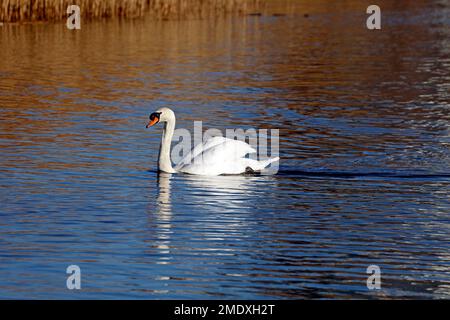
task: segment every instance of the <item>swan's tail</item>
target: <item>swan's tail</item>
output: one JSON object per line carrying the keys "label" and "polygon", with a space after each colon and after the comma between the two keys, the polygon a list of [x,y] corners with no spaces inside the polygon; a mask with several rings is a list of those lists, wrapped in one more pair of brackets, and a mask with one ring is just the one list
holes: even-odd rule
{"label": "swan's tail", "polygon": [[273,162],[279,161],[280,158],[278,157],[273,157],[275,158],[270,158],[266,160],[261,161],[250,159],[246,159],[248,162],[248,167],[249,167],[254,171],[261,171]]}

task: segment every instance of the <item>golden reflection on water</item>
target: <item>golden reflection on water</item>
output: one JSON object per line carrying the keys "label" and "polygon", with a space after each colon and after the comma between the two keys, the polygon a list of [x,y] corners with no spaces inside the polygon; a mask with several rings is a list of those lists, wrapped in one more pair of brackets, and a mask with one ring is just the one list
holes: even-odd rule
{"label": "golden reflection on water", "polygon": [[[0,78],[2,117],[2,149],[13,143],[17,146],[30,146],[36,143],[69,143],[84,138],[72,130],[78,113],[103,122],[101,133],[114,135],[118,126],[127,124],[126,119],[108,116],[111,112],[126,113],[122,106],[144,101],[149,105],[161,101],[170,104],[199,104],[261,103],[262,107],[251,111],[258,113],[251,119],[253,127],[273,124],[273,113],[267,110],[282,99],[282,107],[309,118],[344,119],[349,122],[374,121],[379,129],[409,129],[413,124],[430,131],[449,129],[447,108],[437,108],[431,113],[429,105],[409,104],[418,100],[448,105],[447,89],[431,84],[446,76],[438,70],[449,70],[450,62],[445,53],[449,39],[430,26],[386,21],[382,32],[369,32],[362,26],[366,16],[363,4],[357,1],[345,1],[338,4],[321,1],[310,3],[289,1],[269,5],[266,16],[209,20],[169,21],[135,20],[128,21],[86,22],[79,32],[69,32],[63,24],[6,25],[1,29]],[[334,152],[351,147],[359,154],[366,152],[386,152],[384,145],[395,143],[421,146],[426,143],[408,136],[379,134],[373,137],[353,135],[348,141],[337,131],[321,126],[300,126],[297,118],[278,117],[275,124],[283,128],[282,144],[290,144],[286,137],[297,140],[303,136],[314,136],[313,140],[303,141],[306,147],[324,146]],[[435,3],[431,1],[380,3],[387,17],[406,9],[417,13]],[[216,111],[215,119],[222,118],[230,125],[241,125],[246,119],[232,117],[227,107]],[[184,112],[183,120],[204,120],[205,112],[200,108]],[[249,88],[260,90],[257,101],[243,93]],[[427,60],[429,55],[442,55],[442,60]],[[286,16],[271,17],[270,13],[286,13]],[[88,147],[95,147],[89,139],[84,141]],[[434,38],[432,46],[426,47],[429,38]],[[226,90],[232,85],[237,90]]]}

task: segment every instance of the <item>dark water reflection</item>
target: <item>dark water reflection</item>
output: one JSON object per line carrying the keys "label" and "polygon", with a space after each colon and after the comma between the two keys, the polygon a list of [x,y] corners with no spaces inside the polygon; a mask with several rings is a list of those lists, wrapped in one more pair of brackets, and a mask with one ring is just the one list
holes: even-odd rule
{"label": "dark water reflection", "polygon": [[[283,7],[287,15],[238,18],[214,21],[115,21],[83,24],[80,32],[69,32],[61,23],[0,27],[0,217],[0,298],[341,298],[354,297],[387,298],[397,297],[450,298],[450,207],[449,98],[450,80],[449,5],[441,1],[383,3],[383,30],[369,33],[365,28],[365,6],[356,1],[345,1],[332,10],[319,0],[314,4]],[[164,105],[175,109],[178,126],[193,130],[193,120],[203,120],[204,128],[280,128],[281,169],[277,176],[202,177],[155,173],[160,131],[143,129],[149,113]],[[67,265],[78,264],[82,271],[82,291],[74,292],[65,289]],[[373,292],[366,289],[366,267],[373,263],[382,269],[382,291]]]}

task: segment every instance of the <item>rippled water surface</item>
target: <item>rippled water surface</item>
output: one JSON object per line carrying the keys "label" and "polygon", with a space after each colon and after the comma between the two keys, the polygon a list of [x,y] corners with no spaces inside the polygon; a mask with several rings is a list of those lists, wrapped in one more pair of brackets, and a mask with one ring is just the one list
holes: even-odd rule
{"label": "rippled water surface", "polygon": [[[338,6],[319,1],[309,5],[294,4],[263,15],[212,20],[170,21],[131,20],[127,21],[83,22],[81,31],[68,31],[64,24],[2,25],[0,32],[0,298],[133,298],[156,299],[179,298],[450,298],[450,128],[450,5],[444,1],[402,1],[382,3],[382,31],[369,31],[365,28],[366,4],[348,0]],[[170,106],[176,113],[178,127],[193,131],[193,120],[203,120],[203,128],[276,128],[280,130],[280,171],[274,176],[253,175],[210,177],[158,174],[156,165],[161,128],[144,129],[149,114],[161,106]],[[66,268],[73,263],[82,269],[82,290],[72,292],[66,288]],[[382,273],[382,290],[368,291],[366,267],[378,264]]]}

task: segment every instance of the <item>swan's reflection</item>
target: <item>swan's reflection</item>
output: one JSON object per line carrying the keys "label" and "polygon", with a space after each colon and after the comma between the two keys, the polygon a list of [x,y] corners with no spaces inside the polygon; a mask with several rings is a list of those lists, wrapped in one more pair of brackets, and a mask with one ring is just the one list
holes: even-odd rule
{"label": "swan's reflection", "polygon": [[239,175],[219,176],[208,176],[186,175],[185,180],[191,191],[190,194],[194,203],[200,206],[204,206],[213,205],[216,209],[215,211],[222,213],[235,211],[241,213],[247,212],[249,207],[249,202],[254,198],[254,194],[256,191],[255,184],[257,181],[257,177]]}
{"label": "swan's reflection", "polygon": [[192,238],[203,243],[201,251],[205,254],[212,255],[230,255],[234,253],[236,247],[230,246],[225,246],[224,243],[232,243],[236,241],[242,241],[253,236],[254,224],[256,223],[253,217],[258,197],[256,196],[259,177],[231,175],[229,176],[208,176],[186,175],[183,180],[189,190],[188,195],[190,204],[192,205],[192,211],[187,213],[192,217]]}
{"label": "swan's reflection", "polygon": [[172,218],[172,208],[171,201],[170,186],[172,175],[160,172],[157,177],[158,193],[156,204],[156,235],[157,239],[156,246],[160,255],[157,264],[168,264],[170,259],[170,247],[172,228],[171,222]]}
{"label": "swan's reflection", "polygon": [[[256,188],[256,183],[261,179],[257,176],[232,175],[216,176],[212,176],[190,175],[185,174],[177,176],[177,181],[183,189],[183,194],[181,195],[184,199],[184,204],[198,206],[215,204],[214,205],[219,212],[236,210],[241,213],[248,210],[250,200],[255,198]],[[171,181],[174,177],[174,175],[160,172],[157,181],[158,185],[157,208],[158,220],[170,222],[172,215],[172,204],[171,185]],[[263,178],[267,181],[267,176]]]}
{"label": "swan's reflection", "polygon": [[[170,286],[177,285],[171,280],[186,281],[203,277],[204,270],[213,270],[219,274],[229,275],[235,277],[240,277],[245,275],[235,270],[229,271],[229,264],[236,260],[236,255],[243,253],[250,256],[255,249],[254,242],[260,229],[254,215],[258,212],[258,202],[274,181],[270,176],[201,176],[181,174],[173,174],[159,173],[157,181],[157,190],[156,201],[153,212],[152,227],[153,233],[152,254],[155,263],[162,267],[155,278],[164,288],[157,292],[168,292]],[[200,287],[208,288],[208,284],[204,283]]]}
{"label": "swan's reflection", "polygon": [[159,172],[157,177],[158,191],[157,201],[157,205],[158,217],[163,221],[169,221],[170,223],[172,211],[170,210],[172,209],[170,195],[171,197],[170,182],[171,184],[172,174],[165,173],[163,172]]}
{"label": "swan's reflection", "polygon": [[[160,173],[157,180],[157,195],[155,219],[156,241],[155,246],[158,252],[157,264],[171,264],[179,252],[185,253],[190,252],[194,255],[232,255],[235,249],[233,246],[224,246],[223,243],[232,243],[253,237],[253,231],[257,229],[254,225],[256,222],[253,216],[259,198],[258,193],[267,192],[257,188],[262,184],[269,185],[271,178],[267,176],[218,176],[176,175]],[[172,190],[176,182],[176,193]],[[176,223],[182,219],[183,223]]]}

